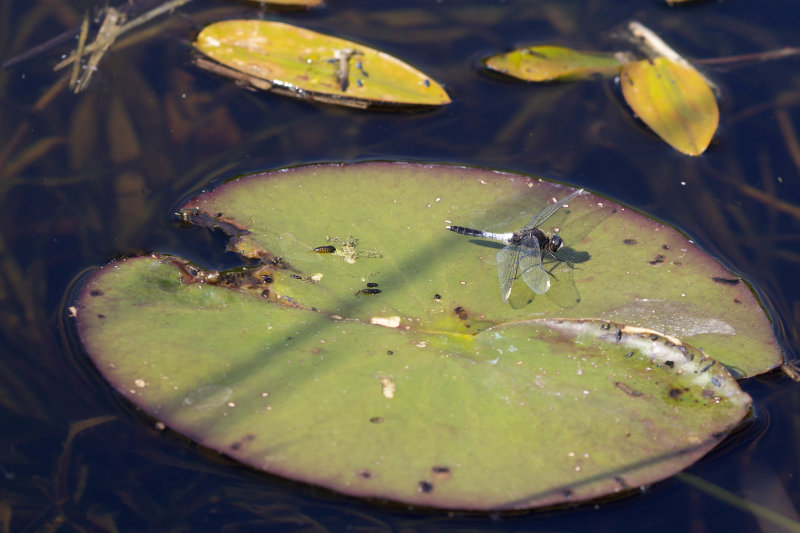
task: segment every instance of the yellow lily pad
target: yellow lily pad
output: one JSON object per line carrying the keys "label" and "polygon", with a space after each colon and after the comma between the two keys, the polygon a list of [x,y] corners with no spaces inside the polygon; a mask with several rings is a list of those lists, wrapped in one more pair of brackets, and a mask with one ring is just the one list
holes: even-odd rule
{"label": "yellow lily pad", "polygon": [[640,119],[665,141],[678,151],[695,156],[702,154],[708,146],[717,128],[719,120],[719,112],[716,100],[712,90],[704,78],[695,70],[689,66],[680,64],[665,58],[626,63],[622,68],[621,83],[624,99]]}
{"label": "yellow lily pad", "polygon": [[451,101],[444,88],[422,72],[394,57],[363,45],[279,22],[251,20],[231,20],[212,24],[201,31],[194,44],[198,50],[225,68],[217,71],[248,82],[255,87],[274,91],[295,97],[355,107],[367,107],[371,105],[432,106],[447,104]]}
{"label": "yellow lily pad", "polygon": [[620,63],[615,57],[609,54],[576,51],[568,48],[559,46],[544,45],[517,49],[510,52],[492,56],[485,60],[485,65],[487,69],[495,71],[527,81],[536,82],[559,80],[583,79],[601,75],[614,75],[619,71]]}

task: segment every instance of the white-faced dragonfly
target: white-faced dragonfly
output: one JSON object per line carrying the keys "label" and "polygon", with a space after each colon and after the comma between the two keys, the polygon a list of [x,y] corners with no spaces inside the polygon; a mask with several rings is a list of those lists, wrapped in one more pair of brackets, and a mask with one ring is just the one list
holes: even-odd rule
{"label": "white-faced dragonfly", "polygon": [[497,253],[497,266],[502,299],[505,303],[510,295],[513,282],[518,270],[525,283],[537,294],[545,294],[550,287],[550,278],[542,264],[542,252],[546,251],[557,260],[555,253],[563,244],[562,238],[556,233],[549,237],[539,227],[557,211],[584,190],[580,189],[554,203],[543,207],[520,231],[509,233],[495,233],[458,226],[447,226],[446,229],[464,235],[497,240],[508,244]]}

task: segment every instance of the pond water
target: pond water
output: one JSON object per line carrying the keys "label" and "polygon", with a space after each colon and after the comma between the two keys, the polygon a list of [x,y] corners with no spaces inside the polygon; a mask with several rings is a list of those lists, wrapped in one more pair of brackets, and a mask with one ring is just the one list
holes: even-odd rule
{"label": "pond water", "polygon": [[[786,0],[763,5],[732,1],[671,8],[656,1],[632,4],[569,0],[486,2],[413,0],[385,8],[366,1],[332,2],[314,10],[275,11],[242,2],[194,0],[169,19],[160,19],[125,38],[103,59],[86,93],[71,95],[51,69],[74,45],[75,39],[0,73],[3,108],[0,126],[1,275],[0,370],[2,524],[11,531],[68,530],[219,530],[388,530],[392,529],[501,531],[510,529],[751,531],[777,529],[781,514],[796,521],[782,527],[799,531],[800,387],[780,372],[747,380],[742,386],[755,400],[754,416],[710,454],[682,474],[620,500],[516,515],[478,515],[414,510],[344,497],[316,488],[258,474],[159,429],[113,392],[82,354],[66,313],[81,274],[114,258],[154,250],[181,255],[213,269],[239,264],[219,236],[180,227],[171,215],[188,197],[236,175],[304,163],[401,159],[478,166],[549,177],[602,194],[677,227],[753,285],[768,312],[787,357],[795,358],[800,337],[800,285],[797,281],[800,232],[800,79],[795,58],[705,68],[721,89],[721,126],[709,151],[700,158],[685,157],[667,146],[630,116],[615,80],[533,85],[486,75],[478,67],[481,57],[523,44],[552,43],[590,50],[614,50],[628,46],[616,36],[630,19],[640,20],[689,57],[708,58],[759,52],[798,44],[796,4]],[[189,42],[208,21],[246,16],[273,18],[368,44],[406,60],[445,85],[454,101],[442,109],[413,113],[346,110],[241,89],[192,66]],[[101,5],[90,1],[1,2],[0,58],[5,61],[79,24],[83,13]],[[66,453],[64,444],[71,432],[77,432]]]}

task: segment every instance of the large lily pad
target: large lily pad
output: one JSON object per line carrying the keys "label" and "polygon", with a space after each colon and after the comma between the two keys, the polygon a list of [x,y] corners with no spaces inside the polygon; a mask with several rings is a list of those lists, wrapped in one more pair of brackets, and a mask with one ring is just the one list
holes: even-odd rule
{"label": "large lily pad", "polygon": [[371,105],[436,106],[450,103],[450,98],[441,86],[425,74],[394,57],[364,45],[279,22],[254,20],[230,20],[211,24],[202,30],[194,43],[195,48],[224,67],[215,67],[202,61],[200,65],[244,81],[257,88],[272,90],[289,96],[357,107],[366,107]]}
{"label": "large lily pad", "polygon": [[[509,304],[502,303],[492,258],[498,249],[443,230],[450,221],[499,230],[520,228],[538,207],[567,191],[565,187],[505,174],[468,169],[414,165],[366,164],[307,167],[243,178],[193,200],[183,208],[187,219],[234,234],[233,248],[263,260],[264,266],[218,275],[169,256],[135,258],[103,267],[89,280],[79,296],[77,319],[81,339],[102,373],[128,398],[170,427],[257,468],[352,494],[438,507],[480,509],[521,508],[589,499],[662,479],[687,466],[716,444],[747,412],[750,400],[724,367],[685,340],[701,340],[707,353],[750,374],[772,367],[781,359],[767,321],[748,287],[673,230],[615,204],[590,195],[577,197],[563,211],[562,231],[576,268],[561,272],[546,296],[536,296],[517,281]],[[313,252],[317,246],[336,246],[333,255]],[[578,293],[579,303],[563,298]]]}

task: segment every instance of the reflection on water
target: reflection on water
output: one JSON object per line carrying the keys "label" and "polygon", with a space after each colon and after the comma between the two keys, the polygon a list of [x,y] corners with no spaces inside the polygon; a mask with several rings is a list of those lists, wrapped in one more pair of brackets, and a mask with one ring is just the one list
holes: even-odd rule
{"label": "reflection on water", "polygon": [[[238,174],[308,162],[395,158],[455,162],[557,177],[645,210],[682,230],[756,285],[790,354],[800,339],[800,287],[797,283],[800,183],[791,177],[800,175],[798,89],[791,81],[793,63],[775,61],[709,73],[733,98],[722,102],[722,132],[702,158],[681,157],[634,123],[618,103],[618,87],[611,81],[539,86],[489,78],[473,68],[472,59],[535,39],[613,50],[606,33],[632,16],[626,3],[556,1],[436,4],[418,1],[388,7],[359,1],[310,11],[282,11],[283,20],[390,48],[448,85],[456,99],[446,110],[401,115],[343,110],[245,91],[191,67],[186,43],[207,20],[259,16],[262,6],[195,0],[175,15],[155,22],[120,43],[103,59],[88,91],[76,97],[64,90],[66,79],[51,69],[75,44],[70,42],[0,74],[4,118],[0,125],[0,314],[0,385],[4,433],[0,436],[7,530],[56,530],[67,523],[84,530],[219,530],[238,526],[414,529],[435,527],[482,529],[531,528],[532,516],[500,517],[503,524],[472,516],[423,514],[357,501],[238,469],[214,453],[210,458],[121,402],[83,359],[80,348],[67,343],[69,319],[62,335],[56,325],[70,304],[64,295],[73,276],[117,256],[156,250],[183,250],[185,233],[169,220],[181,199]],[[749,380],[745,388],[756,399],[757,419],[772,421],[756,439],[747,429],[721,451],[692,468],[692,473],[738,494],[779,494],[763,505],[798,499],[798,420],[800,392],[778,376]],[[752,52],[796,41],[794,4],[700,3],[688,10],[651,3],[636,8],[690,57]],[[713,524],[715,529],[756,529],[754,516],[678,481],[668,481],[635,500],[535,515],[536,526],[545,529],[688,529],[691,524]],[[0,54],[5,60],[63,32],[74,30],[98,2],[0,2]],[[569,281],[592,263],[580,246],[580,228],[554,219],[567,243],[560,256],[574,265],[575,271],[554,260],[549,298],[575,299]],[[285,253],[300,262],[320,259],[311,249],[325,243],[293,243]],[[111,413],[120,420],[96,426],[69,423]],[[602,221],[587,219],[581,223],[589,231]],[[75,436],[67,450],[63,445],[71,428]],[[512,297],[526,298],[518,283]],[[789,516],[791,504],[776,510]]]}

